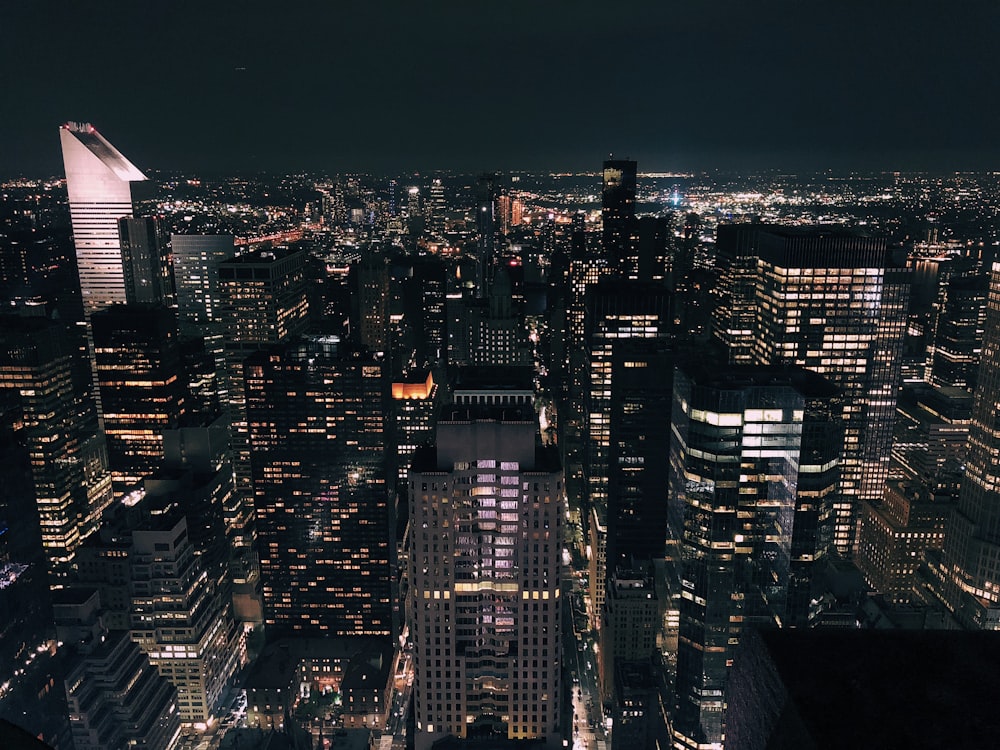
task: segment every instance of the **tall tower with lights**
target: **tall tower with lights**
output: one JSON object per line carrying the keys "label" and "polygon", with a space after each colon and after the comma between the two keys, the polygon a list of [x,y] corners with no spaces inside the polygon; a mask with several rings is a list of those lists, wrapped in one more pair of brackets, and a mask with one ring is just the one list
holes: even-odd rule
{"label": "tall tower with lights", "polygon": [[561,747],[561,580],[562,520],[565,512],[559,456],[536,445],[537,421],[532,405],[512,403],[508,393],[470,393],[457,405],[446,407],[439,420],[436,445],[418,450],[410,475],[411,531],[409,622],[414,643],[416,750],[426,750],[449,735],[459,738],[484,737],[535,741],[547,748]]}
{"label": "tall tower with lights", "polygon": [[133,212],[131,183],[146,180],[145,176],[89,123],[67,123],[59,130],[66,177],[72,227],[77,257],[84,310],[86,315],[115,303],[127,303],[125,275],[118,219],[131,217]]}

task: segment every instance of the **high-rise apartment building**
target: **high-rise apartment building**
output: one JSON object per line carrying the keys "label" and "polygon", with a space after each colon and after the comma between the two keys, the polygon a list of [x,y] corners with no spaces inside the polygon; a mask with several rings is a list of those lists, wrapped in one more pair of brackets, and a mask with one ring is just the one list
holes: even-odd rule
{"label": "high-rise apartment building", "polygon": [[123,494],[143,477],[158,469],[163,458],[163,434],[165,430],[176,428],[186,408],[185,392],[175,314],[167,308],[138,305],[114,305],[92,314],[91,323],[95,357],[95,366],[104,414],[104,428],[107,439],[109,465],[116,493]]}
{"label": "high-rise apartment building", "polygon": [[835,546],[844,554],[853,553],[862,504],[880,499],[888,473],[909,288],[910,271],[895,263],[885,239],[829,227],[793,227],[751,224],[719,227],[720,258],[724,258],[721,285],[728,295],[716,313],[716,335],[730,346],[730,361],[750,361],[762,364],[797,364],[825,375],[842,389],[845,399],[845,438],[841,496],[836,508]]}
{"label": "high-rise apartment building", "polygon": [[119,218],[133,216],[131,183],[147,178],[89,123],[67,123],[60,128],[60,136],[84,309],[87,315],[111,304],[127,302],[119,224]]}
{"label": "high-rise apartment building", "polygon": [[[696,749],[720,746],[724,739],[725,690],[734,650],[745,622],[756,619],[775,624],[785,622],[793,602],[794,576],[803,574],[793,563],[794,552],[806,542],[795,535],[810,537],[815,546],[810,561],[822,555],[823,526],[829,526],[838,477],[828,467],[838,465],[840,441],[831,439],[830,419],[839,417],[828,401],[837,398],[837,389],[818,374],[799,368],[767,367],[718,367],[699,361],[675,369],[670,465],[671,469],[670,512],[674,538],[680,540],[680,617],[676,685],[677,706],[673,724],[677,746]],[[800,482],[812,474],[827,477],[825,487],[811,481],[804,492]]]}
{"label": "high-rise apartment building", "polygon": [[561,538],[565,510],[561,468],[555,450],[538,447],[536,415],[530,405],[489,406],[493,394],[469,395],[469,403],[445,407],[439,419],[436,445],[418,451],[410,477],[410,545],[408,613],[410,631],[414,642],[416,749],[425,750],[444,737],[494,737],[542,741],[549,748],[561,747],[562,663]]}
{"label": "high-rise apartment building", "polygon": [[391,567],[394,560],[394,524],[388,498],[385,449],[387,384],[381,360],[332,336],[294,342],[252,355],[245,364],[249,441],[257,517],[257,539],[263,588],[265,622],[269,632],[304,635],[389,635],[391,631]]}

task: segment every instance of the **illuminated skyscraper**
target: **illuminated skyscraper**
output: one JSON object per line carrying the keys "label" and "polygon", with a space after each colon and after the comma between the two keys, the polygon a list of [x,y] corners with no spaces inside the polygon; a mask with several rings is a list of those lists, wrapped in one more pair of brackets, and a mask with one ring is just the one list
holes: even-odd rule
{"label": "illuminated skyscraper", "polygon": [[171,250],[177,291],[178,315],[182,333],[201,333],[205,325],[219,322],[221,318],[219,287],[219,265],[235,256],[234,239],[231,235],[173,234],[171,238]]}
{"label": "illuminated skyscraper", "polygon": [[975,389],[980,360],[986,311],[986,302],[989,284],[989,275],[984,274],[950,279],[943,290],[942,300],[935,327],[929,381],[936,385],[961,387],[971,391]]}
{"label": "illuminated skyscraper", "polygon": [[73,377],[73,359],[76,354],[66,329],[60,323],[37,317],[25,318],[7,315],[0,317],[0,388],[11,388],[19,393],[42,533],[42,542],[52,575],[60,578],[70,570],[75,552],[82,540],[97,528],[102,513],[112,500],[111,480],[102,446],[95,433],[96,421],[88,394],[75,392]]}
{"label": "illuminated skyscraper", "polygon": [[845,398],[845,439],[841,497],[836,509],[835,545],[841,553],[852,554],[863,501],[876,502],[881,498],[888,472],[911,273],[894,261],[884,239],[826,227],[789,227],[774,225],[734,225],[719,227],[720,257],[730,258],[723,267],[722,285],[730,296],[716,315],[716,334],[730,346],[731,360],[773,364],[797,364],[823,374],[840,387]]}
{"label": "illuminated skyscraper", "polygon": [[219,591],[202,555],[198,555],[189,537],[187,519],[174,503],[159,504],[149,499],[154,511],[132,530],[130,555],[131,635],[153,664],[177,689],[180,716],[184,723],[204,724],[228,709],[220,705],[224,692],[246,659],[242,630],[233,618],[227,591]]}
{"label": "illuminated skyscraper", "polygon": [[969,448],[957,508],[947,526],[940,559],[930,555],[932,566],[939,580],[939,595],[952,613],[966,627],[995,630],[1000,629],[1000,458],[1000,411],[996,408],[1000,397],[1000,263],[994,263],[991,268],[981,360],[969,434]]}
{"label": "illuminated skyscraper", "polygon": [[115,305],[92,314],[91,319],[97,377],[104,413],[104,427],[108,442],[109,463],[116,493],[124,493],[129,486],[158,469],[163,459],[163,432],[177,427],[186,409],[175,315],[168,308],[131,305]]}
{"label": "illuminated skyscraper", "polygon": [[429,191],[429,200],[431,207],[431,211],[430,230],[436,234],[440,235],[444,233],[448,207],[445,197],[445,192],[441,178],[433,178],[431,184]]}
{"label": "illuminated skyscraper", "polygon": [[111,304],[127,302],[119,226],[119,218],[133,216],[131,183],[147,178],[88,123],[67,123],[61,127],[60,133],[73,233],[75,242],[84,310],[87,315]]}
{"label": "illuminated skyscraper", "polygon": [[409,375],[394,378],[391,390],[391,413],[395,463],[397,468],[397,479],[400,485],[405,485],[414,454],[419,446],[432,442],[436,415],[440,404],[441,392],[430,371],[420,370]]}
{"label": "illuminated skyscraper", "polygon": [[724,741],[725,690],[734,650],[746,621],[758,620],[775,625],[786,621],[796,577],[809,573],[797,567],[796,554],[811,540],[814,559],[825,548],[822,537],[829,522],[840,448],[836,427],[838,390],[818,374],[796,367],[718,367],[699,361],[675,369],[671,446],[669,454],[671,477],[669,507],[674,539],[680,540],[680,620],[676,685],[677,709],[674,716],[675,746],[687,748],[715,748]]}
{"label": "illuminated skyscraper", "polygon": [[240,504],[237,516],[226,520],[245,555],[234,560],[236,584],[249,583],[256,574],[256,564],[253,559],[253,491],[251,486],[244,386],[243,363],[248,356],[266,347],[286,341],[305,330],[308,310],[304,278],[305,251],[285,248],[260,250],[238,256],[219,265],[219,315],[224,325],[228,403],[232,437],[234,467]]}
{"label": "illuminated skyscraper", "polygon": [[[606,532],[608,523],[608,491],[610,474],[611,426],[614,421],[623,426],[622,415],[612,415],[613,406],[632,409],[629,398],[622,398],[617,392],[618,384],[613,380],[615,356],[623,344],[633,344],[638,340],[665,343],[669,335],[667,288],[660,284],[609,280],[590,287],[588,294],[585,342],[587,358],[588,381],[586,385],[586,434],[584,464],[588,508],[592,511],[591,536],[594,549],[605,549],[606,539],[598,538]],[[600,613],[604,600],[605,566],[595,562],[591,579],[591,589],[596,612]],[[615,455],[623,460],[637,458],[642,448],[623,439],[629,428],[625,427],[620,446],[615,446]],[[639,490],[619,493],[618,498],[623,504],[622,508],[629,503],[625,494],[637,494]],[[624,478],[615,469],[618,480]]]}
{"label": "illuminated skyscraper", "polygon": [[562,523],[565,511],[561,469],[555,451],[536,446],[538,423],[531,405],[487,406],[498,394],[468,397],[486,403],[446,406],[439,419],[436,445],[418,452],[410,477],[411,528],[408,615],[414,645],[416,749],[426,750],[442,737],[492,737],[541,740],[546,748],[561,748],[562,666],[562,616],[561,585]]}
{"label": "illuminated skyscraper", "polygon": [[387,385],[381,360],[340,342],[335,336],[298,341],[257,353],[245,362],[248,425],[266,625],[270,634],[327,635],[389,635],[391,631],[391,566],[394,560],[394,520],[388,500],[385,447]]}

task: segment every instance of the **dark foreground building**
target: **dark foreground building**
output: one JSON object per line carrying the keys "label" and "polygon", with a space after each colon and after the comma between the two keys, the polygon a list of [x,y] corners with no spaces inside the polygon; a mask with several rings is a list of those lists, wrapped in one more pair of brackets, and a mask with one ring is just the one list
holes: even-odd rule
{"label": "dark foreground building", "polygon": [[910,750],[994,746],[1000,733],[1000,714],[996,709],[1000,696],[995,677],[1000,667],[1000,634],[950,631],[762,630],[747,629],[736,654],[728,691],[726,750],[814,750],[853,748],[906,748]]}

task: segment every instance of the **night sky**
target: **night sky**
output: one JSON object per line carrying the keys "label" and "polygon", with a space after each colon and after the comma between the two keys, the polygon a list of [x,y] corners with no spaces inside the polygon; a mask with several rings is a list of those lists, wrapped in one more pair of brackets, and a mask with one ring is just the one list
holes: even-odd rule
{"label": "night sky", "polygon": [[413,0],[408,2],[152,0],[102,1],[0,0],[0,174],[42,176],[62,173],[57,126],[67,120],[90,121],[141,169],[212,171],[300,170],[393,173],[416,170],[596,169],[609,152],[638,159],[642,170],[705,169],[1000,169],[1000,2],[900,0],[689,1]]}

